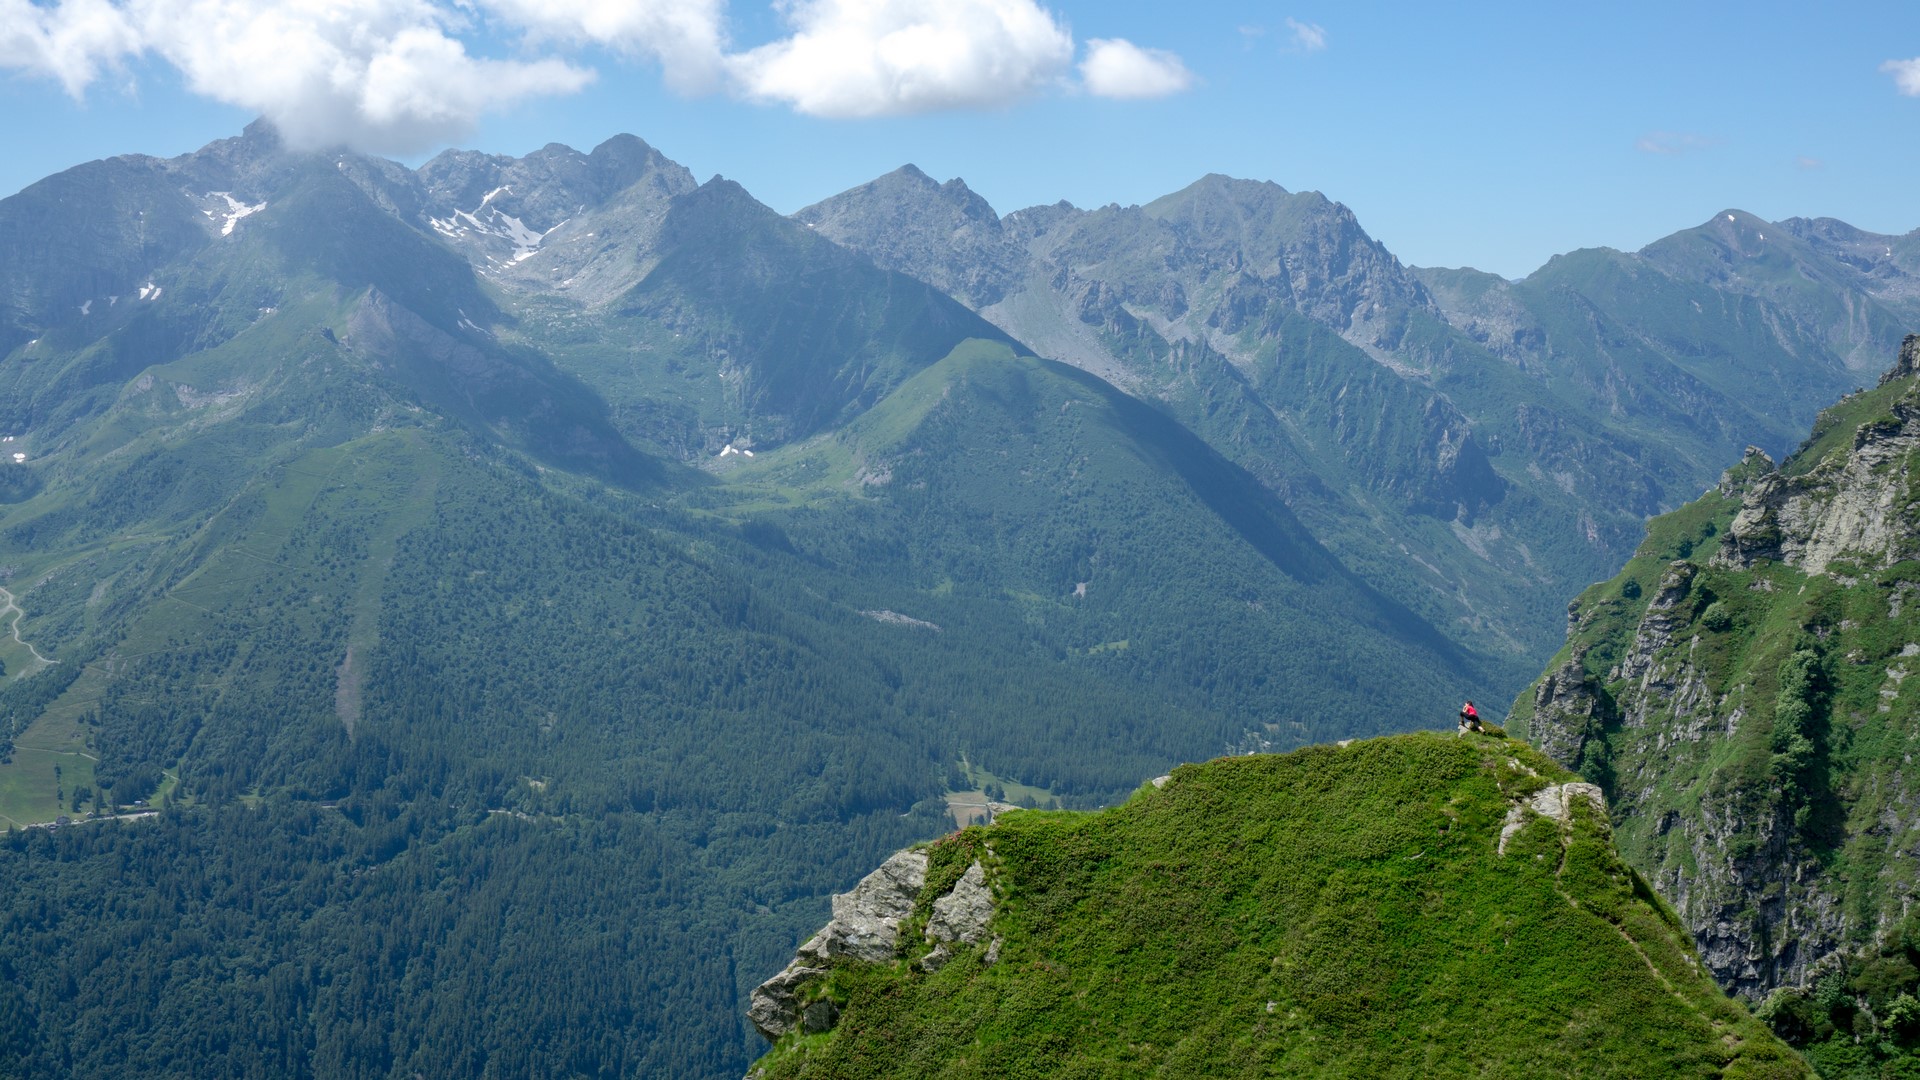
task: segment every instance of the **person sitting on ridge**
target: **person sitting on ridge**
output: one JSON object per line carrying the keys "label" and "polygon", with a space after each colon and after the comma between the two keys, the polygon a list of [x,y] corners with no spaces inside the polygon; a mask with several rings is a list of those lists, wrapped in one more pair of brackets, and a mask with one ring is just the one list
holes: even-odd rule
{"label": "person sitting on ridge", "polygon": [[1459,713],[1461,729],[1477,732],[1483,731],[1478,713],[1472,701],[1468,698],[1463,705]]}

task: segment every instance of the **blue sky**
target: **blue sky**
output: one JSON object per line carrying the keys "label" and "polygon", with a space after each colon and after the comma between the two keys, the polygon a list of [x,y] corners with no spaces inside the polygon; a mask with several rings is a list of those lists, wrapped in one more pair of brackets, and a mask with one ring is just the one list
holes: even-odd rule
{"label": "blue sky", "polygon": [[[1482,4],[1465,13],[1432,4],[963,0],[794,0],[781,8],[756,0],[260,0],[148,0],[136,9],[123,0],[0,0],[0,116],[7,116],[0,193],[86,160],[126,152],[175,155],[232,133],[263,112],[315,143],[345,141],[416,163],[446,144],[519,155],[554,140],[585,149],[622,130],[641,136],[703,177],[723,173],[785,213],[911,161],[937,178],[962,177],[1002,212],[1065,198],[1079,206],[1146,202],[1214,171],[1319,191],[1352,207],[1366,228],[1410,264],[1467,265],[1521,277],[1558,252],[1601,245],[1632,249],[1732,206],[1767,217],[1832,216],[1878,232],[1920,229],[1920,61],[1920,4],[1623,4],[1570,14],[1557,4]],[[926,30],[872,78],[847,75],[880,32]],[[346,44],[324,58],[332,85],[297,82],[306,42],[332,34]],[[394,55],[352,51],[370,39],[408,43]],[[329,21],[316,32],[286,18],[318,8]]]}

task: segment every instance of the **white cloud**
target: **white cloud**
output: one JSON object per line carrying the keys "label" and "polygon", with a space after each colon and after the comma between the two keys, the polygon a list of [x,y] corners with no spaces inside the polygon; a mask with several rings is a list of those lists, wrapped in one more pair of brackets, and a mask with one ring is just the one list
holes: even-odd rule
{"label": "white cloud", "polygon": [[1193,84],[1193,77],[1177,55],[1163,50],[1142,48],[1122,39],[1092,39],[1088,41],[1087,55],[1079,67],[1087,91],[1098,96],[1123,99],[1136,99],[1164,97],[1187,89]]}
{"label": "white cloud", "polygon": [[[0,69],[52,78],[78,99],[103,75],[143,56],[176,67],[194,93],[259,112],[296,147],[346,146],[381,153],[411,153],[460,138],[485,114],[531,97],[574,93],[595,79],[579,50],[593,47],[658,63],[669,87],[688,94],[726,90],[817,116],[858,117],[1004,105],[1068,83],[1076,45],[1065,25],[1037,0],[773,0],[792,30],[779,40],[738,53],[729,50],[723,0],[0,0]],[[1081,68],[1089,91],[1111,97],[1149,97],[1184,89],[1193,79],[1176,55],[1115,40],[1095,39]],[[493,58],[474,51],[481,40],[517,49],[512,58]]]}
{"label": "white cloud", "polygon": [[448,31],[457,25],[452,15],[422,0],[289,0],[252,5],[221,0],[136,0],[144,9],[143,29],[149,46],[181,70],[195,92],[265,114],[291,145],[308,149],[343,143],[374,152],[408,152],[460,137],[485,113],[527,97],[574,92],[593,79],[591,72],[556,59],[505,61],[473,57]]}
{"label": "white cloud", "polygon": [[290,144],[307,149],[342,144],[376,152],[410,152],[460,137],[486,112],[531,96],[575,92],[593,79],[593,72],[556,58],[501,60],[472,56],[458,34],[471,29],[468,15],[430,0],[78,0],[40,6],[26,0],[0,1],[0,67],[52,76],[77,98],[103,71],[139,54],[154,54],[180,71],[190,89],[203,96],[258,112],[268,118]]}
{"label": "white cloud", "polygon": [[121,10],[105,0],[67,0],[55,7],[38,6],[29,0],[0,0],[0,69],[23,70],[57,79],[70,95],[77,96],[106,69],[139,50],[139,35]]}
{"label": "white cloud", "polygon": [[661,64],[668,85],[684,93],[704,93],[718,88],[726,42],[724,31],[725,0],[478,0],[488,12],[525,32],[531,41],[605,45],[630,55],[648,55]]}
{"label": "white cloud", "polygon": [[1048,11],[1029,0],[788,0],[783,8],[795,32],[789,37],[730,57],[727,65],[748,98],[786,103],[802,113],[835,117],[864,117],[1010,104],[1060,77],[1072,61],[1072,36]]}
{"label": "white cloud", "polygon": [[1912,59],[1900,60],[1889,60],[1880,65],[1880,70],[1892,75],[1899,92],[1904,95],[1920,97],[1920,56]]}
{"label": "white cloud", "polygon": [[1302,51],[1315,52],[1326,50],[1328,44],[1326,30],[1318,24],[1301,22],[1289,17],[1285,21],[1293,35],[1295,47]]}
{"label": "white cloud", "polygon": [[1802,155],[1795,158],[1796,168],[1807,171],[1819,170],[1824,167],[1824,162],[1820,159],[1815,157]]}

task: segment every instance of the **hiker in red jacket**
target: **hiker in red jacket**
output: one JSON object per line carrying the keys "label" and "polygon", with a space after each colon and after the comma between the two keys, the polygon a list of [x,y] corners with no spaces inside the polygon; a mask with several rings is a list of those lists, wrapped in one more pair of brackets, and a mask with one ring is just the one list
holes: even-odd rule
{"label": "hiker in red jacket", "polygon": [[1476,732],[1482,731],[1479,715],[1472,701],[1468,698],[1463,705],[1459,713],[1460,721],[1460,727],[1464,730],[1470,730]]}

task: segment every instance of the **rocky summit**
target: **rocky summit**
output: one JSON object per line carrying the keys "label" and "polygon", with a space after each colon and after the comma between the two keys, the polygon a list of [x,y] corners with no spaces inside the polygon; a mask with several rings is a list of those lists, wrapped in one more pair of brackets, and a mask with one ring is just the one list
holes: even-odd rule
{"label": "rocky summit", "polygon": [[1418,734],[1182,766],[1117,807],[1094,813],[1022,811],[894,856],[834,903],[834,920],[801,947],[793,964],[752,993],[751,1020],[774,1045],[750,1074],[758,1080],[801,1077],[1369,1075],[1806,1076],[1806,1066],[1708,978],[1671,913],[1614,851],[1602,794],[1525,746],[1495,736]]}

